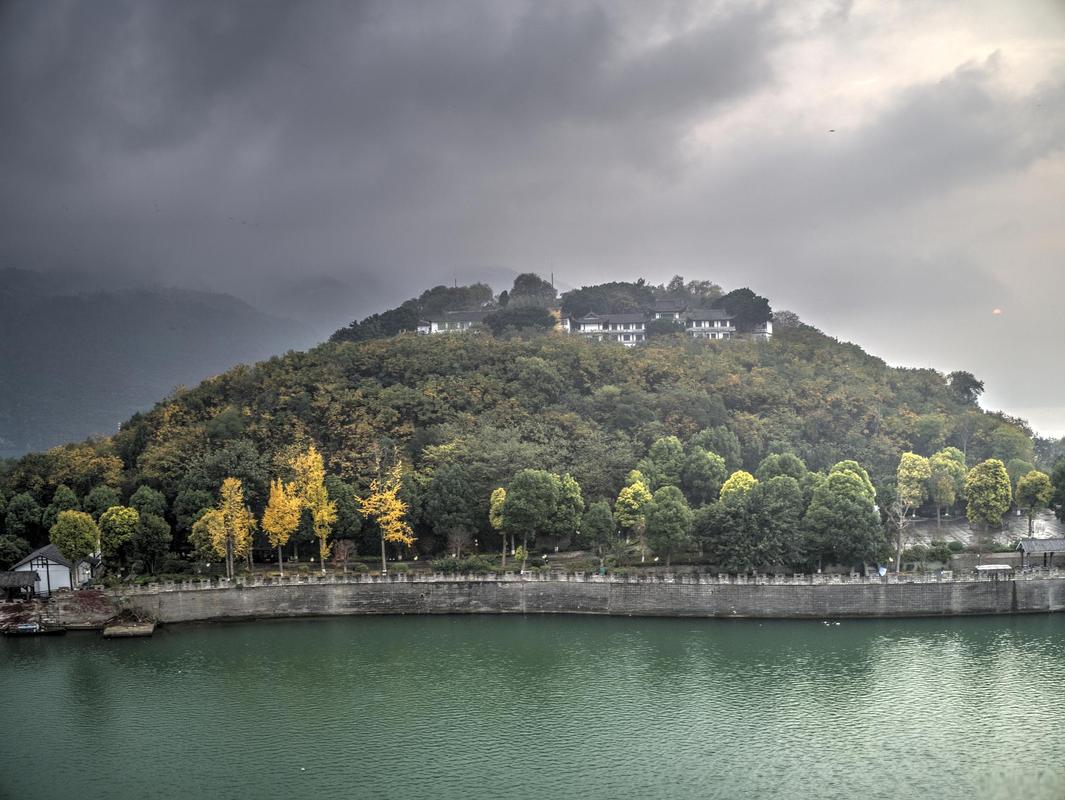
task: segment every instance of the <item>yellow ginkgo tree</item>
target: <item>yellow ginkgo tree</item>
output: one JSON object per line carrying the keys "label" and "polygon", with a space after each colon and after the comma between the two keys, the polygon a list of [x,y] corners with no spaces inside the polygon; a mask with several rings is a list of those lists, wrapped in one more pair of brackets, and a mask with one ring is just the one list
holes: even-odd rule
{"label": "yellow ginkgo tree", "polygon": [[222,481],[220,506],[205,513],[194,527],[194,532],[206,538],[214,552],[225,560],[227,577],[232,579],[234,572],[234,560],[249,555],[252,542],[252,533],[257,522],[245,504],[242,483],[238,478],[230,477]]}
{"label": "yellow ginkgo tree", "polygon": [[286,484],[276,478],[271,484],[269,499],[263,515],[261,524],[271,546],[277,549],[279,571],[283,578],[283,566],[282,549],[299,526],[303,507],[291,484]]}
{"label": "yellow ginkgo tree", "polygon": [[502,552],[502,567],[505,571],[506,564],[507,548],[507,532],[505,528],[505,518],[503,512],[506,500],[506,490],[502,487],[498,487],[492,491],[490,496],[489,515],[489,523],[492,528],[500,533],[503,539]]}
{"label": "yellow ginkgo tree", "polygon": [[293,491],[301,506],[311,514],[313,533],[319,541],[319,552],[322,574],[325,575],[325,564],[331,549],[329,541],[333,526],[337,519],[336,503],[330,500],[328,492],[324,482],[325,474],[323,458],[317,449],[312,444],[307,451],[296,456],[291,465],[295,476]]}
{"label": "yellow ginkgo tree", "polygon": [[399,496],[402,484],[402,465],[397,462],[383,478],[376,478],[371,481],[369,492],[366,497],[357,497],[357,503],[360,511],[366,518],[374,520],[378,526],[381,534],[382,573],[387,573],[386,543],[391,542],[411,547],[415,540],[412,529],[406,519],[408,506]]}

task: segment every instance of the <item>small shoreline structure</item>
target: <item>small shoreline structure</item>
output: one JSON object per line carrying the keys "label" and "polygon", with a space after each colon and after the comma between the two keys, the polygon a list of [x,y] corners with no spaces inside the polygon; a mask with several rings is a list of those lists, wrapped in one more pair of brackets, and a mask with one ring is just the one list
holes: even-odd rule
{"label": "small shoreline structure", "polygon": [[140,622],[118,623],[110,625],[104,628],[102,634],[104,638],[121,638],[148,637],[153,635],[156,625],[154,621]]}

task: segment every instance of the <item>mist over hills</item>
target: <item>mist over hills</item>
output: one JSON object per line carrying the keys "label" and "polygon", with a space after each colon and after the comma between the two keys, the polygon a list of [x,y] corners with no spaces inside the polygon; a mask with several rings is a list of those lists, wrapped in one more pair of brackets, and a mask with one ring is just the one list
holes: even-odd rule
{"label": "mist over hills", "polygon": [[311,343],[313,335],[299,323],[260,311],[231,295],[129,284],[103,290],[91,277],[74,273],[50,273],[8,268],[0,271],[0,456],[13,456],[92,436],[110,434],[134,412],[148,408],[180,385],[193,385],[240,362],[253,361]]}

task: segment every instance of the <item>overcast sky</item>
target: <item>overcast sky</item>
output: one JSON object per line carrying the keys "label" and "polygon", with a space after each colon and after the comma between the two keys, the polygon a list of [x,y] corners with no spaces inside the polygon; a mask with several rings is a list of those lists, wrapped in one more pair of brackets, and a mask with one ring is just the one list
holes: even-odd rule
{"label": "overcast sky", "polygon": [[1061,0],[756,3],[544,2],[191,2],[27,0],[0,4],[0,265],[77,270],[228,291],[301,317],[318,302],[326,315],[361,316],[441,282],[487,280],[500,290],[516,271],[553,272],[561,286],[644,276],[657,283],[676,273],[754,289],[820,328],[897,364],[971,370],[986,382],[985,406],[1026,417],[1043,434],[1065,435],[1065,72],[1065,4]]}

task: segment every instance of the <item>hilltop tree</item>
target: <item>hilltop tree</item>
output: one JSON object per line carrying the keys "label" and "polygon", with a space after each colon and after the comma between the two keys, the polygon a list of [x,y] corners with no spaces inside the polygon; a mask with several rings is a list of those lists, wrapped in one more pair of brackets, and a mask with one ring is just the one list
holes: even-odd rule
{"label": "hilltop tree", "polygon": [[99,518],[98,527],[100,532],[102,556],[106,562],[119,562],[123,560],[128,544],[134,539],[140,519],[139,513],[133,508],[118,505],[114,505],[102,513]]}
{"label": "hilltop tree", "polygon": [[543,279],[535,273],[522,273],[516,277],[509,295],[508,308],[517,304],[527,304],[548,307],[554,306],[557,301],[557,292],[551,283]]}
{"label": "hilltop tree", "polygon": [[403,466],[398,460],[384,476],[372,479],[368,495],[358,498],[359,509],[363,516],[375,522],[380,532],[382,567],[382,574],[387,573],[387,558],[386,543],[392,543],[407,547],[411,546],[416,540],[407,518],[408,504],[398,496],[403,488]]}
{"label": "hilltop tree", "polygon": [[754,476],[744,470],[739,470],[731,474],[721,487],[720,498],[723,502],[734,497],[741,498],[746,498],[758,483],[758,481]]}
{"label": "hilltop tree", "polygon": [[488,519],[490,527],[502,536],[502,554],[501,567],[505,571],[507,552],[507,533],[505,525],[504,509],[506,500],[506,489],[498,486],[490,495]]}
{"label": "hilltop tree", "polygon": [[698,446],[711,453],[715,453],[725,460],[727,469],[730,473],[741,468],[743,461],[741,448],[738,437],[724,425],[705,429],[695,434],[689,442],[689,446]]}
{"label": "hilltop tree", "polygon": [[863,490],[870,502],[875,502],[876,496],[876,491],[868,473],[859,463],[853,460],[843,460],[833,465],[829,472],[829,475],[841,472],[849,472],[859,479],[862,486]]}
{"label": "hilltop tree", "polygon": [[634,283],[626,282],[611,282],[569,291],[562,295],[562,313],[567,316],[582,317],[591,312],[613,314],[634,313],[650,306],[655,301],[652,289],[642,279]]}
{"label": "hilltop tree", "polygon": [[1038,512],[1047,507],[1054,494],[1054,488],[1048,475],[1040,471],[1032,470],[1018,480],[1015,496],[1018,507],[1024,510],[1028,519],[1028,532],[1030,537],[1033,533],[1034,519]]}
{"label": "hilltop tree", "polygon": [[165,516],[167,509],[166,499],[163,494],[147,485],[140,485],[130,498],[129,505],[141,515],[153,515],[159,517]]}
{"label": "hilltop tree", "polygon": [[1002,461],[995,459],[988,459],[973,467],[966,476],[965,490],[968,502],[967,513],[970,523],[986,527],[997,527],[1001,525],[1003,515],[1008,511],[1011,503],[1011,486],[1009,476]]}
{"label": "hilltop tree", "polygon": [[896,503],[898,507],[896,562],[896,572],[900,570],[903,544],[903,534],[910,512],[920,506],[928,496],[928,484],[932,474],[928,459],[911,452],[902,454],[896,473]]}
{"label": "hilltop tree", "polygon": [[0,569],[6,569],[19,561],[31,552],[31,548],[29,544],[25,539],[7,534],[2,534],[0,537]]}
{"label": "hilltop tree", "polygon": [[807,468],[803,460],[790,453],[782,454],[772,454],[763,459],[756,470],[755,477],[760,481],[766,481],[779,476],[787,476],[801,482],[807,472]]}
{"label": "hilltop tree", "polygon": [[82,504],[82,509],[91,515],[98,522],[103,513],[111,507],[120,505],[120,497],[117,491],[110,486],[100,485],[93,488],[86,496]]}
{"label": "hilltop tree", "polygon": [[41,520],[43,527],[50,529],[62,511],[73,510],[81,510],[81,506],[75,493],[66,484],[60,484],[54,492],[52,501],[44,510]]}
{"label": "hilltop tree", "polygon": [[734,316],[737,331],[748,332],[758,325],[770,321],[772,317],[772,311],[768,299],[756,294],[748,288],[740,288],[727,293],[713,302],[713,307],[724,309]]}
{"label": "hilltop tree", "polygon": [[42,510],[32,495],[27,492],[22,492],[11,497],[7,504],[4,529],[7,535],[24,538],[32,542],[36,539],[34,535],[40,528]]}
{"label": "hilltop tree", "polygon": [[486,314],[482,322],[494,335],[499,336],[509,329],[517,331],[533,331],[542,332],[552,330],[556,324],[556,318],[542,306],[526,304],[511,304]]}
{"label": "hilltop tree", "polygon": [[696,507],[712,502],[718,498],[721,488],[728,476],[726,461],[715,453],[711,453],[698,446],[691,446],[683,464],[681,475],[681,485],[688,501]]}
{"label": "hilltop tree", "polygon": [[975,406],[984,391],[984,383],[975,378],[972,373],[965,371],[954,371],[947,376],[947,383],[951,392],[958,401],[965,404]]}
{"label": "hilltop tree", "polygon": [[271,547],[277,549],[279,572],[283,578],[283,564],[282,549],[299,526],[302,510],[302,503],[291,485],[287,485],[276,478],[271,484],[268,503],[262,517],[261,525]]}
{"label": "hilltop tree", "polygon": [[100,531],[90,515],[84,512],[75,510],[60,511],[50,531],[50,540],[58,549],[63,556],[75,564],[82,559],[87,558],[98,551],[100,542]]}
{"label": "hilltop tree", "polygon": [[929,494],[936,507],[937,521],[937,528],[941,526],[941,513],[943,509],[953,507],[963,492],[966,473],[965,457],[958,448],[948,447],[934,454],[929,460],[931,475],[929,481]]}
{"label": "hilltop tree", "polygon": [[654,493],[652,502],[646,516],[647,538],[653,550],[660,555],[665,555],[666,565],[670,567],[672,554],[684,548],[689,540],[692,523],[692,513],[679,488],[675,486],[663,486]]}
{"label": "hilltop tree", "polygon": [[637,468],[644,476],[649,489],[654,491],[664,486],[679,486],[681,482],[681,475],[685,460],[683,447],[676,435],[658,438],[652,445],[647,456],[639,461]]}
{"label": "hilltop tree", "polygon": [[638,471],[630,477],[630,483],[621,490],[615,503],[614,516],[618,526],[629,531],[637,536],[641,555],[641,562],[646,561],[646,548],[645,539],[647,515],[653,502],[652,494]]}

